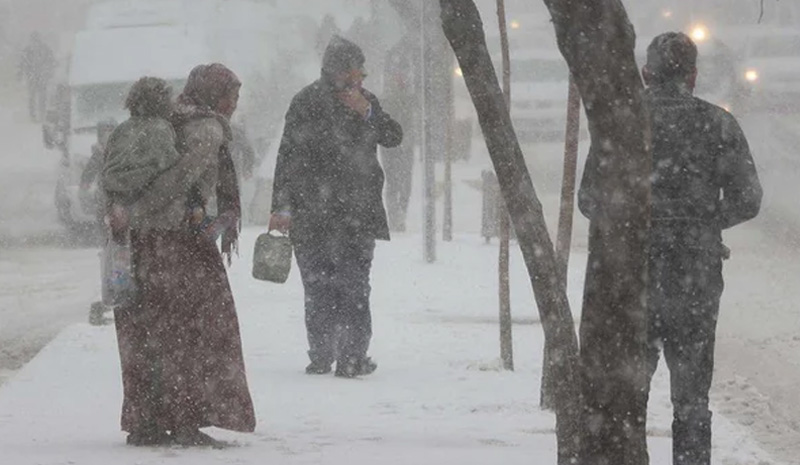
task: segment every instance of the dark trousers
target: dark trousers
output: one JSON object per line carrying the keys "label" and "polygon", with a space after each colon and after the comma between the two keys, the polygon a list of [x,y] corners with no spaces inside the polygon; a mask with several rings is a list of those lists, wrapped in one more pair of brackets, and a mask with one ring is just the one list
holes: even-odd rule
{"label": "dark trousers", "polygon": [[334,360],[343,360],[366,357],[372,334],[372,324],[370,308],[370,273],[375,247],[375,239],[352,234],[331,234],[326,236],[309,237],[294,241],[294,252],[304,285],[306,324],[309,346],[309,356],[312,362],[323,364],[332,364]]}
{"label": "dark trousers", "polygon": [[414,156],[414,145],[403,143],[398,148],[382,149],[382,163],[386,176],[386,183],[385,194],[388,220],[391,231],[404,231],[406,227],[406,219],[412,188]]}
{"label": "dark trousers", "polygon": [[678,253],[672,252],[660,253],[656,251],[651,255],[650,266],[649,315],[648,384],[656,370],[660,352],[662,348],[670,373],[671,399],[673,406],[673,465],[709,465],[711,453],[711,413],[708,405],[714,362],[715,333],[723,284],[721,272],[721,260],[718,255],[695,251]]}

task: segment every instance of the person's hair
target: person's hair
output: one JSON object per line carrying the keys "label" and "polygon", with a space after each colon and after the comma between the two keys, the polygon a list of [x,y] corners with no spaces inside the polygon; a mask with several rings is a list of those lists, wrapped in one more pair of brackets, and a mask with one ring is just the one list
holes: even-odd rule
{"label": "person's hair", "polygon": [[197,65],[190,73],[183,91],[179,98],[177,103],[195,105],[217,111],[221,102],[228,97],[235,90],[240,88],[242,84],[234,72],[222,64],[218,63]]}
{"label": "person's hair", "polygon": [[125,102],[125,108],[130,111],[131,116],[148,117],[169,117],[172,106],[172,90],[165,80],[153,77],[142,77],[132,86]]}
{"label": "person's hair", "polygon": [[365,57],[360,47],[351,41],[335,34],[330,41],[324,53],[322,63],[322,72],[332,76],[338,73],[350,71],[356,69],[362,69],[365,63]]}
{"label": "person's hair", "polygon": [[644,68],[649,75],[650,80],[656,83],[664,83],[688,79],[696,72],[696,68],[698,53],[697,47],[690,37],[680,32],[668,32],[655,37],[647,49],[647,62]]}

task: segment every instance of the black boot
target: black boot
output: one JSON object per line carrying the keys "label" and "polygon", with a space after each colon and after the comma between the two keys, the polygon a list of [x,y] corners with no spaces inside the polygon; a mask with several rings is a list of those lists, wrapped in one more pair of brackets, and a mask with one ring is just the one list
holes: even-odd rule
{"label": "black boot", "polygon": [[365,376],[373,373],[377,368],[377,364],[369,357],[350,357],[343,360],[339,360],[337,363],[335,376],[345,378],[354,378],[360,376]]}
{"label": "black boot", "polygon": [[166,446],[172,444],[172,438],[168,432],[166,431],[154,429],[144,429],[130,432],[126,440],[126,444],[133,446]]}
{"label": "black boot", "polygon": [[173,432],[173,438],[175,444],[187,447],[202,447],[209,446],[216,449],[220,449],[226,447],[227,444],[212,437],[196,428],[182,428]]}
{"label": "black boot", "polygon": [[305,369],[306,374],[313,375],[322,375],[329,374],[332,370],[332,364],[323,362],[316,361],[312,361]]}

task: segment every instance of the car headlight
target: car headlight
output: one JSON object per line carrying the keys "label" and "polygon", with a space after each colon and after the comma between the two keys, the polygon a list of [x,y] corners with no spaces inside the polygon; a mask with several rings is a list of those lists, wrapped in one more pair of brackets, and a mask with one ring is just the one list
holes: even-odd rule
{"label": "car headlight", "polygon": [[691,28],[691,32],[690,34],[692,39],[696,42],[704,42],[709,38],[710,34],[709,29],[705,25],[701,24],[697,24]]}
{"label": "car headlight", "polygon": [[744,76],[746,81],[753,83],[759,80],[759,74],[757,70],[755,69],[748,69],[747,71],[746,69]]}

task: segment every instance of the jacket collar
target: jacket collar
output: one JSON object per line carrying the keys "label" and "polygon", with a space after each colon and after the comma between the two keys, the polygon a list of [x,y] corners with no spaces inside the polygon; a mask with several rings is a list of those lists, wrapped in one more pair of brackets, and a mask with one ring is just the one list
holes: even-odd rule
{"label": "jacket collar", "polygon": [[652,85],[647,88],[647,94],[655,97],[678,98],[689,98],[693,97],[693,92],[687,84],[677,81],[668,82]]}

